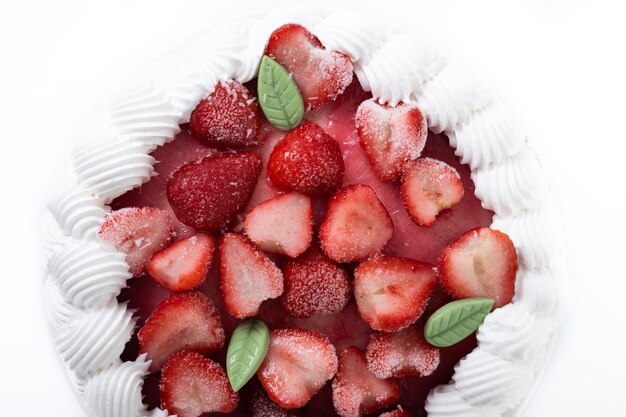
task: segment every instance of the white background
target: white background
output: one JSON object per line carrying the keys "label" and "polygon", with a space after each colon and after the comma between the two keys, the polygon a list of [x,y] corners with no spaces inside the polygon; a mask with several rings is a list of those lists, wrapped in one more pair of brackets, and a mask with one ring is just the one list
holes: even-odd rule
{"label": "white background", "polygon": [[[411,1],[410,6],[394,1],[317,1],[310,4],[379,9],[381,18],[429,33],[448,51],[466,60],[506,97],[517,110],[547,168],[551,185],[561,204],[568,249],[573,306],[560,332],[552,361],[524,417],[626,417],[626,359],[626,275],[624,265],[626,195],[624,114],[626,110],[625,11],[620,1],[534,0],[521,1],[453,0]],[[149,58],[221,16],[266,6],[290,5],[296,1],[159,1],[155,0],[107,1],[70,0],[4,1],[0,7],[0,41],[3,60],[0,66],[0,221],[2,225],[0,243],[0,416],[82,416],[55,358],[43,318],[40,292],[39,219],[50,176],[60,155],[67,151],[66,133],[91,103]],[[399,9],[402,18],[392,18]]]}

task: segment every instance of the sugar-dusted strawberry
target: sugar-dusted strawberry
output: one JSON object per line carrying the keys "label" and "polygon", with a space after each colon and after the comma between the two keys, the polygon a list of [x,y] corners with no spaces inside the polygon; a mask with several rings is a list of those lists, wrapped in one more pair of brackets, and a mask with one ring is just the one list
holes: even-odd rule
{"label": "sugar-dusted strawberry", "polygon": [[399,383],[393,379],[382,380],[378,378],[368,370],[365,353],[355,347],[348,347],[339,354],[339,368],[337,374],[332,383],[333,401],[337,413],[342,417],[357,417],[377,411],[390,405],[398,400],[400,393]]}
{"label": "sugar-dusted strawberry", "polygon": [[294,258],[306,251],[310,244],[313,236],[313,208],[311,200],[308,196],[293,192],[275,197],[260,204],[249,213],[245,220],[245,231],[248,238],[259,248],[267,252],[285,255]]}
{"label": "sugar-dusted strawberry", "polygon": [[348,273],[339,265],[327,257],[316,248],[312,248],[305,254],[288,264],[283,268],[285,288],[284,292],[280,299],[282,306],[291,316],[299,318],[306,318],[316,314],[330,314],[337,313],[344,309],[350,299],[351,287]]}
{"label": "sugar-dusted strawberry", "polygon": [[130,271],[136,277],[144,274],[146,266],[153,254],[162,249],[169,243],[173,236],[173,224],[170,215],[164,210],[146,207],[142,208],[131,207],[118,210],[111,213],[105,220],[99,230],[99,237],[115,246],[118,250],[126,254],[126,261],[129,265]]}
{"label": "sugar-dusted strawberry", "polygon": [[401,103],[394,107],[379,103],[372,98],[363,102],[359,107],[356,114],[356,124],[361,145],[366,152],[373,170],[380,179],[386,181],[395,181],[401,178],[405,165],[419,157],[425,145],[428,132],[425,118],[417,106]]}
{"label": "sugar-dusted strawberry", "polygon": [[455,298],[485,297],[493,299],[495,309],[511,302],[514,292],[516,275],[518,264],[515,248],[510,238],[504,233],[484,227],[469,230],[443,250],[439,260],[439,281],[448,294]]}
{"label": "sugar-dusted strawberry", "polygon": [[241,153],[229,153],[212,156],[184,165],[174,172],[167,183],[167,197],[177,218],[182,222],[197,229],[210,230],[218,230],[223,228],[238,214],[245,208],[255,188],[261,169],[261,160],[254,152],[243,152]]}
{"label": "sugar-dusted strawberry", "polygon": [[293,190],[308,194],[326,194],[335,190],[341,186],[344,173],[344,163],[338,143],[319,126],[314,123],[305,121],[302,125],[287,133],[275,146],[270,156],[267,167],[269,177],[273,184],[282,189]]}
{"label": "sugar-dusted strawberry", "polygon": [[351,82],[353,77],[353,67],[350,59],[346,56],[337,52],[326,50],[321,43],[319,39],[302,26],[295,24],[286,24],[275,30],[271,35],[264,53],[280,63],[290,72],[302,95],[307,110],[317,109],[326,103],[333,100],[342,93]]}
{"label": "sugar-dusted strawberry", "polygon": [[198,417],[205,413],[213,412],[230,413],[236,409],[238,402],[238,395],[233,391],[225,371],[220,365],[196,352],[185,350],[172,356],[163,368],[160,385],[161,408],[178,417]]}
{"label": "sugar-dusted strawberry", "polygon": [[327,212],[320,227],[319,234],[320,244],[325,253],[332,259],[338,262],[351,262],[363,259],[382,250],[393,235],[393,224],[388,212],[378,198],[372,188],[366,185],[354,185],[339,190],[329,201]]}
{"label": "sugar-dusted strawberry", "polygon": [[258,313],[260,305],[266,300],[276,298],[283,293],[283,279],[282,272],[270,259],[257,249],[242,235],[234,233],[229,233],[222,238],[219,250],[220,276],[220,284],[224,302],[229,312],[235,317],[240,318],[251,317]]}
{"label": "sugar-dusted strawberry", "polygon": [[413,417],[413,414],[412,414],[407,410],[400,407],[395,410],[381,414],[379,417]]}
{"label": "sugar-dusted strawberry", "polygon": [[337,372],[338,361],[334,347],[326,337],[312,331],[294,328],[292,329],[281,329],[272,331],[270,335],[270,346],[266,358],[257,372],[258,378],[271,399],[282,407],[288,409],[303,407]]}
{"label": "sugar-dusted strawberry", "polygon": [[391,332],[399,331],[415,322],[423,313],[437,282],[436,273],[436,268],[432,265],[405,258],[389,256],[378,256],[359,264],[354,273],[354,292],[359,311],[364,320],[375,330]]}
{"label": "sugar-dusted strawberry", "polygon": [[405,207],[412,219],[420,226],[428,226],[432,225],[441,211],[451,208],[461,200],[464,194],[463,185],[459,174],[453,167],[441,161],[430,158],[421,158],[411,164],[404,173],[402,187],[402,195]]}
{"label": "sugar-dusted strawberry", "polygon": [[190,117],[190,123],[192,135],[208,146],[222,148],[239,148],[257,144],[260,127],[260,123],[258,107],[254,97],[246,87],[233,80],[218,82],[213,92],[197,104]]}
{"label": "sugar-dusted strawberry", "polygon": [[171,291],[186,291],[197,288],[205,279],[211,265],[215,246],[214,239],[208,235],[199,233],[188,238],[178,241],[153,255],[146,268],[149,275],[160,284]]}
{"label": "sugar-dusted strawberry", "polygon": [[152,362],[150,368],[151,372],[158,371],[171,355],[181,350],[188,349],[194,350],[204,354],[210,354],[220,349],[224,345],[225,337],[219,314],[212,301],[200,292],[194,291],[183,293],[175,294],[162,301],[154,310],[138,334],[140,349],[140,353],[147,353]]}
{"label": "sugar-dusted strawberry", "polygon": [[371,335],[366,354],[369,370],[379,378],[404,377],[416,375],[423,376],[431,375],[437,368],[440,362],[440,354],[439,349],[427,343],[423,336],[423,325],[413,325],[396,333],[378,332]]}

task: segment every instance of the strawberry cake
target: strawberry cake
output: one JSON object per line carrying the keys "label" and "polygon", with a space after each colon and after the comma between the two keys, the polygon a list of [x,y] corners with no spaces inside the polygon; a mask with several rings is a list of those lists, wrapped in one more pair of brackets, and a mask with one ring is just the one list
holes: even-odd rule
{"label": "strawberry cake", "polygon": [[47,270],[44,286],[46,307],[57,351],[87,415],[97,417],[236,415],[240,416],[414,416],[517,416],[545,364],[562,311],[562,256],[554,204],[540,165],[516,119],[501,101],[465,76],[465,68],[442,57],[428,41],[353,12],[298,13],[293,11],[225,22],[192,39],[153,64],[93,114],[80,132],[81,139],[46,213]]}

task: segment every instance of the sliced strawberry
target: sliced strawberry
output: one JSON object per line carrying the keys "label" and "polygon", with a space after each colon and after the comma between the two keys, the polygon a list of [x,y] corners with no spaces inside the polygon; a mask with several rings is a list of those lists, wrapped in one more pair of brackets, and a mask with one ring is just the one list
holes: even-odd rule
{"label": "sliced strawberry", "polygon": [[210,300],[202,293],[194,291],[172,295],[160,303],[152,313],[138,334],[140,349],[140,353],[147,353],[152,362],[150,368],[151,372],[158,371],[171,355],[181,350],[188,349],[194,350],[204,354],[210,354],[220,349],[224,345],[225,337],[218,311]]}
{"label": "sliced strawberry", "polygon": [[171,291],[186,291],[197,288],[205,279],[211,265],[215,246],[214,240],[211,236],[200,233],[177,242],[153,255],[146,268],[149,275],[160,284]]}
{"label": "sliced strawberry", "polygon": [[481,227],[466,232],[444,250],[439,259],[439,281],[448,294],[455,298],[487,297],[494,300],[494,308],[500,307],[511,302],[514,292],[515,282],[518,263],[514,245],[508,235],[485,227]]}
{"label": "sliced strawberry", "polygon": [[162,249],[169,243],[173,236],[173,224],[169,214],[164,210],[146,207],[142,208],[131,207],[114,211],[108,216],[99,229],[99,237],[104,240],[114,245],[116,249],[126,254],[126,261],[129,265],[130,271],[136,277],[145,274],[145,268],[153,254]]}
{"label": "sliced strawberry", "polygon": [[167,186],[167,197],[178,219],[182,222],[197,229],[219,230],[225,227],[233,218],[245,208],[255,188],[261,169],[261,160],[254,152],[244,152],[242,153],[230,153],[207,157],[196,162],[185,164],[172,174]]}
{"label": "sliced strawberry", "polygon": [[250,317],[257,314],[260,306],[265,300],[276,298],[283,293],[283,276],[279,268],[266,256],[257,249],[241,235],[233,233],[225,234],[221,242],[219,251],[220,273],[220,284],[223,297],[227,309],[234,317],[241,318]]}
{"label": "sliced strawberry", "polygon": [[317,109],[326,103],[333,100],[342,93],[351,82],[353,77],[353,67],[350,59],[346,56],[337,52],[326,50],[317,37],[301,26],[296,24],[286,24],[275,30],[271,35],[265,50],[265,54],[271,57],[285,67],[291,74],[301,92],[307,110]]}
{"label": "sliced strawberry", "polygon": [[436,268],[432,265],[408,259],[389,256],[380,256],[361,263],[355,270],[354,291],[356,300],[361,316],[373,329],[378,330],[392,332],[398,331],[414,323],[423,313],[437,282],[436,273]]}
{"label": "sliced strawberry", "polygon": [[321,247],[328,256],[338,262],[351,262],[363,259],[382,250],[393,235],[393,224],[388,212],[378,198],[372,188],[366,185],[356,185],[343,188],[336,193],[329,201],[327,212],[320,227],[319,236]]}
{"label": "sliced strawberry", "polygon": [[399,407],[398,409],[388,412],[382,414],[378,417],[413,417],[413,416],[409,411]]}
{"label": "sliced strawberry", "polygon": [[335,349],[326,337],[312,331],[294,328],[275,330],[270,333],[270,346],[266,357],[257,373],[258,378],[271,399],[285,409],[299,408],[307,404],[313,395],[317,393],[336,373],[338,364]]}
{"label": "sliced strawberry", "polygon": [[340,266],[316,249],[312,249],[294,261],[288,263],[283,270],[285,283],[285,290],[280,299],[282,305],[286,312],[295,318],[306,318],[316,314],[332,314],[342,311],[350,299],[351,286],[348,273]]}
{"label": "sliced strawberry", "polygon": [[344,163],[338,143],[315,123],[305,121],[302,125],[286,134],[275,146],[270,156],[267,167],[269,177],[273,184],[280,188],[297,191],[308,194],[326,194],[335,190],[342,185],[344,170]]}
{"label": "sliced strawberry", "polygon": [[431,375],[437,368],[440,362],[440,354],[439,349],[427,343],[423,336],[423,326],[414,325],[395,333],[378,332],[371,335],[366,354],[368,365],[368,369],[378,377],[383,379],[393,377],[404,377],[416,375],[423,376]]}
{"label": "sliced strawberry", "polygon": [[160,384],[161,408],[178,417],[198,417],[204,413],[213,412],[230,413],[236,409],[238,402],[238,396],[233,390],[230,384],[226,373],[220,365],[196,352],[186,350],[173,355],[163,368]]}
{"label": "sliced strawberry", "polygon": [[205,99],[201,100],[193,111],[190,118],[191,133],[195,137],[208,146],[223,148],[239,148],[257,144],[260,127],[260,123],[258,107],[254,97],[248,89],[234,80],[218,82],[213,92],[208,95]]}
{"label": "sliced strawberry", "polygon": [[419,157],[425,145],[428,132],[425,118],[417,106],[402,103],[394,107],[379,103],[372,98],[363,102],[359,107],[356,114],[356,124],[361,145],[366,152],[372,168],[380,179],[384,181],[396,181],[400,178],[406,165]]}
{"label": "sliced strawberry", "polygon": [[441,211],[451,208],[461,200],[464,194],[463,185],[459,174],[454,168],[444,162],[429,158],[423,158],[417,160],[407,168],[403,177],[402,192],[403,201],[407,211],[413,220],[420,226],[429,226],[433,224],[437,216]]}
{"label": "sliced strawberry", "polygon": [[256,246],[265,251],[288,256],[294,258],[306,251],[310,244],[313,236],[312,202],[310,198],[305,195],[294,192],[275,197],[260,204],[249,213],[245,220],[245,230],[248,237]]}
{"label": "sliced strawberry", "polygon": [[342,417],[358,417],[362,415],[372,413],[388,406],[398,400],[400,393],[399,383],[393,379],[383,380],[378,378],[368,370],[365,354],[356,347],[348,347],[339,354],[339,368],[337,374],[332,383],[333,401],[336,411]]}

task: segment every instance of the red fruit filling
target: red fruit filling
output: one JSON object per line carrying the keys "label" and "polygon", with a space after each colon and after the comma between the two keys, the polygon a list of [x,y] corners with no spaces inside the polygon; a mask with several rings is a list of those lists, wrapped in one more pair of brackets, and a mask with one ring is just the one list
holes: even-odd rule
{"label": "red fruit filling", "polygon": [[[231,116],[242,125],[231,130],[223,117],[208,118],[220,110],[211,106],[211,97],[198,104],[191,121],[172,142],[154,150],[156,177],[112,202],[113,209],[154,206],[170,217],[173,224],[159,223],[157,248],[137,257],[133,271],[136,275],[119,298],[137,311],[139,332],[128,345],[121,359],[130,360],[147,351],[155,360],[152,369],[156,371],[171,357],[165,372],[145,378],[144,395],[149,408],[178,402],[188,409],[178,413],[186,417],[204,412],[230,412],[234,416],[298,415],[357,416],[366,413],[389,416],[425,416],[423,404],[431,388],[449,381],[456,363],[476,346],[474,335],[452,347],[439,350],[423,342],[421,319],[455,297],[482,295],[497,297],[499,305],[511,301],[514,251],[497,233],[483,232],[473,238],[461,237],[467,230],[490,225],[493,213],[483,209],[475,196],[469,169],[460,163],[445,136],[429,134],[424,146],[425,129],[420,111],[407,105],[392,109],[374,102],[353,79],[348,58],[324,49],[315,37],[299,25],[286,25],[273,34],[266,51],[290,70],[310,110],[302,127],[286,133],[274,129],[262,118],[257,129],[254,123],[255,105],[248,90],[233,82],[219,84],[212,98],[227,107],[230,99],[242,109]],[[221,382],[226,348],[220,348],[243,317],[261,317],[272,330],[272,346],[258,377],[241,391],[239,405],[219,383],[207,385],[208,376]],[[208,241],[200,248],[189,245],[196,229],[218,232],[216,261],[210,262]],[[471,269],[464,255],[468,247],[477,248],[478,265],[491,247],[501,259],[487,269]],[[468,273],[479,281],[483,270],[501,277],[484,293],[457,278]],[[421,165],[428,157],[449,165],[444,173],[459,172],[435,181],[426,181],[443,163]],[[109,228],[110,242],[129,242],[134,234]],[[246,147],[246,152],[229,153],[208,147]],[[206,357],[175,353],[187,347],[201,352]],[[185,293],[169,298],[172,292],[197,287],[197,292]],[[441,269],[438,287],[432,266],[439,263]],[[151,258],[148,270],[155,280],[140,277]],[[293,151],[301,158],[296,164],[286,156]],[[385,127],[392,120],[397,128],[386,131]],[[173,229],[177,242],[169,247]],[[341,351],[338,375],[336,351]]]}

